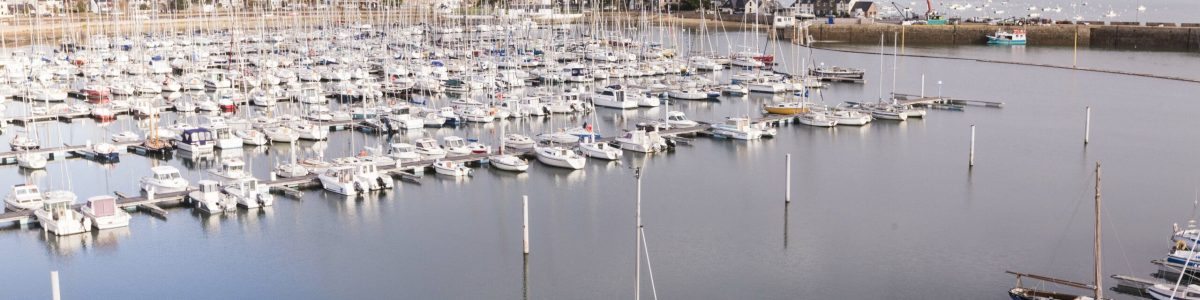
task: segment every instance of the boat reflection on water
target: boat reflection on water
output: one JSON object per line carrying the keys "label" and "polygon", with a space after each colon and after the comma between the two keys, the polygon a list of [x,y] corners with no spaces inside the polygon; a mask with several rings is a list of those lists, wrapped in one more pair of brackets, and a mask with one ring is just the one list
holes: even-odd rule
{"label": "boat reflection on water", "polygon": [[41,240],[44,241],[48,251],[52,254],[59,256],[70,256],[86,249],[110,250],[115,250],[120,241],[128,238],[131,234],[130,227],[115,228],[97,231],[90,231],[83,234],[78,234],[62,236],[58,236],[51,233],[38,232]]}
{"label": "boat reflection on water", "polygon": [[237,213],[237,223],[243,235],[250,236],[254,236],[264,229],[264,224],[268,223],[272,218],[274,214],[273,210],[275,206],[262,206],[252,209],[240,209]]}
{"label": "boat reflection on water", "polygon": [[373,222],[378,221],[379,217],[379,203],[381,199],[386,198],[386,194],[378,191],[365,192],[357,196],[345,196],[330,192],[322,192],[320,197],[322,201],[328,204],[332,210],[337,212],[338,219],[349,224],[358,224],[362,221],[369,220]]}

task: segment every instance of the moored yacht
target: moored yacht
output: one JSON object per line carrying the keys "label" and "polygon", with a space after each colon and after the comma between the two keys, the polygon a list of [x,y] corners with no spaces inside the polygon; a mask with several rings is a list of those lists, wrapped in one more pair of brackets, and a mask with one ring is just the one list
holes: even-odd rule
{"label": "moored yacht", "polygon": [[120,209],[117,205],[117,198],[109,195],[93,196],[87,199],[87,203],[78,210],[86,217],[95,228],[100,230],[123,227],[127,227],[131,218],[130,214]]}

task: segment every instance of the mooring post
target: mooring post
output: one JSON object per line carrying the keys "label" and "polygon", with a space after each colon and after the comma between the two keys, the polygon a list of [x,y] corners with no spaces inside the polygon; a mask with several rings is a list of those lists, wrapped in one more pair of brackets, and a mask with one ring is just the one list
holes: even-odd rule
{"label": "mooring post", "polygon": [[790,203],[791,197],[791,154],[789,153],[785,155],[785,199],[785,203]]}
{"label": "mooring post", "polygon": [[523,194],[523,253],[527,255],[530,253],[529,238],[529,227],[528,204],[528,196]]}
{"label": "mooring post", "polygon": [[971,125],[971,137],[970,141],[969,160],[969,167],[973,167],[974,166],[975,158],[975,146],[976,134],[975,125]]}
{"label": "mooring post", "polygon": [[925,96],[925,86],[926,88],[925,79],[925,74],[922,74],[921,77],[921,89],[920,98],[924,98]]}
{"label": "mooring post", "polygon": [[51,271],[50,276],[51,276],[52,298],[54,300],[60,300],[61,298],[59,280],[58,271]]}
{"label": "mooring post", "polygon": [[1085,146],[1089,144],[1090,134],[1090,106],[1085,107],[1085,125],[1084,144]]}

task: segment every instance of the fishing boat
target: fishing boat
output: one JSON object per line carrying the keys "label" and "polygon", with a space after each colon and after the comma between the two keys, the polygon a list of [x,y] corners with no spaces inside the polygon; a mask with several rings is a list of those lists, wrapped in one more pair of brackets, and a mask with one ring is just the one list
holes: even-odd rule
{"label": "fishing boat", "polygon": [[421,154],[417,152],[416,146],[406,143],[392,143],[390,146],[389,154],[387,154],[400,163],[416,162],[422,159]]}
{"label": "fishing boat", "polygon": [[465,140],[459,137],[455,136],[447,136],[443,138],[442,144],[443,149],[445,149],[447,157],[457,157],[464,156],[468,155],[472,153],[471,149],[467,147]]}
{"label": "fishing boat", "polygon": [[157,166],[151,168],[151,175],[141,178],[141,184],[142,190],[152,193],[168,193],[184,191],[188,186],[188,181],[181,176],[179,170],[172,166]]}
{"label": "fishing boat", "polygon": [[236,179],[226,184],[223,188],[223,192],[236,200],[237,204],[251,209],[260,207],[273,205],[274,198],[268,187],[264,185],[260,185],[256,178],[248,176]]}
{"label": "fishing boat", "polygon": [[44,200],[44,198],[37,185],[31,184],[17,184],[12,187],[9,194],[5,196],[5,210],[9,212],[25,210],[29,210],[41,208]]}
{"label": "fishing boat", "polygon": [[860,126],[864,125],[870,122],[872,118],[870,114],[860,112],[856,110],[842,109],[832,111],[831,117],[837,121],[837,125]]}
{"label": "fishing boat", "polygon": [[[1104,299],[1101,272],[1101,215],[1100,180],[1100,165],[1097,161],[1095,173],[1095,233],[1093,246],[1094,284],[1082,283],[1045,276],[1007,271],[1006,272],[1017,276],[1016,287],[1009,290],[1008,295],[1015,300],[1061,300]],[[1086,295],[1053,291],[1031,287],[1022,286],[1022,278],[1028,278],[1050,283],[1089,291],[1093,293],[1090,297]]]}
{"label": "fishing boat", "polygon": [[578,144],[577,147],[584,156],[605,160],[617,160],[621,158],[623,153],[620,149],[612,147],[610,144],[601,142],[595,142],[589,139]]}
{"label": "fishing boat", "polygon": [[244,161],[239,158],[233,157],[224,159],[221,162],[219,168],[210,169],[208,172],[218,178],[220,182],[231,182],[248,176],[244,169],[245,165]]}
{"label": "fishing boat", "polygon": [[519,134],[506,134],[503,138],[503,142],[506,147],[517,149],[532,149],[537,143],[531,138],[527,136]]}
{"label": "fishing boat", "polygon": [[210,180],[201,180],[197,182],[198,189],[189,193],[186,198],[195,208],[210,214],[236,210],[237,204],[236,200],[231,197],[227,197],[221,190],[218,182]]}
{"label": "fishing boat", "polygon": [[82,206],[79,210],[85,218],[89,219],[91,224],[97,229],[102,230],[129,226],[131,215],[118,207],[116,203],[117,199],[116,197],[104,195],[88,198],[86,205]]}
{"label": "fishing boat", "polygon": [[986,36],[988,39],[987,44],[992,45],[1025,45],[1027,41],[1026,33],[1025,30],[1020,29],[1016,29],[1011,32],[1006,32],[999,28],[995,34]]}
{"label": "fishing boat", "polygon": [[319,174],[318,179],[321,183],[323,188],[328,191],[348,196],[354,196],[366,191],[366,187],[355,179],[355,170],[353,166],[340,166],[330,168]]}
{"label": "fishing boat", "polygon": [[35,210],[34,215],[41,227],[45,230],[59,236],[82,233],[89,230],[92,226],[91,221],[78,212],[71,208],[77,197],[74,193],[67,191],[51,191],[45,193],[45,199],[41,209]]}
{"label": "fishing boat", "polygon": [[27,152],[23,152],[16,155],[17,163],[19,167],[25,169],[36,170],[45,169],[48,163],[48,158],[46,154],[40,153]]}

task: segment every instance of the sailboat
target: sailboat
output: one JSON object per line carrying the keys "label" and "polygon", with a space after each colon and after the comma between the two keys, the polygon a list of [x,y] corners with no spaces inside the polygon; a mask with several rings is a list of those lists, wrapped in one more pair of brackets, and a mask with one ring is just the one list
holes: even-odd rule
{"label": "sailboat", "polygon": [[[1103,299],[1103,289],[1101,273],[1101,223],[1100,164],[1097,161],[1095,175],[1095,231],[1093,252],[1094,256],[1094,283],[1090,284],[1077,282],[1040,275],[1005,271],[1017,277],[1017,285],[1009,291],[1010,297],[1015,300],[1071,300],[1094,299]],[[1029,278],[1041,281],[1084,290],[1089,290],[1093,292],[1093,296],[1079,295],[1022,286],[1022,278]]]}

